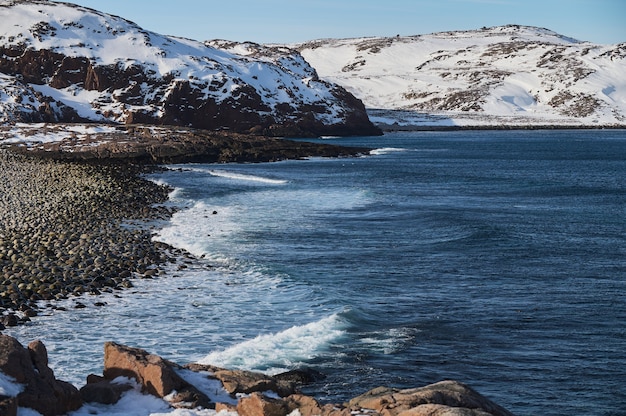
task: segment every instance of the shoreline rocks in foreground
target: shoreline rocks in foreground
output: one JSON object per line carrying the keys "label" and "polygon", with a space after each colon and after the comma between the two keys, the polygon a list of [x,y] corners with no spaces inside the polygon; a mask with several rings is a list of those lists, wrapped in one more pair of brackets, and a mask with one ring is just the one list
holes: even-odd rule
{"label": "shoreline rocks in foreground", "polygon": [[14,338],[0,334],[0,372],[21,384],[22,391],[11,397],[0,397],[0,413],[7,416],[15,416],[18,407],[27,407],[36,410],[44,416],[58,416],[79,408],[85,403],[116,404],[127,391],[134,389],[164,399],[172,408],[189,409],[211,409],[235,412],[241,416],[286,416],[290,414],[305,416],[347,416],[358,415],[379,416],[513,416],[510,412],[461,383],[449,380],[414,389],[375,388],[343,404],[320,404],[315,398],[301,394],[299,388],[319,375],[312,371],[296,370],[274,376],[239,370],[231,370],[199,364],[178,365],[140,349],[109,342],[104,345],[104,370],[102,376],[92,374],[87,377],[87,384],[79,390],[68,383],[56,379],[48,364],[47,348],[39,341],[32,341],[26,349]]}

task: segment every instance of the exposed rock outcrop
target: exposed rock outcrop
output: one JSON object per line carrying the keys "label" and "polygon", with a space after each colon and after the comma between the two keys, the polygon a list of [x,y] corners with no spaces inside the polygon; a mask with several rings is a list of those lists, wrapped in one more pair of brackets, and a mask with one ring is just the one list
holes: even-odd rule
{"label": "exposed rock outcrop", "polygon": [[163,398],[174,392],[175,396],[171,399],[171,403],[184,403],[188,407],[190,402],[192,407],[202,406],[207,408],[214,407],[208,397],[177,374],[175,370],[176,365],[141,349],[128,347],[111,342],[106,342],[104,349],[104,379],[113,380],[119,377],[133,378],[143,386],[142,391]]}
{"label": "exposed rock outcrop", "polygon": [[459,382],[447,380],[420,388],[408,389],[403,390],[383,387],[377,388],[353,399],[349,403],[350,408],[359,408],[372,409],[384,416],[415,416],[438,415],[513,416],[510,412],[490,401],[471,388]]}
{"label": "exposed rock outcrop", "polygon": [[[92,160],[103,161],[112,160],[145,163],[172,163],[195,162],[209,163],[236,162],[263,162],[310,157],[332,157],[351,156],[367,153],[370,149],[289,140],[272,137],[244,135],[230,132],[220,132],[172,126],[154,126],[132,125],[123,126],[46,124],[42,125],[16,127],[0,127],[0,147],[3,141],[14,151],[47,159],[77,161]],[[41,141],[42,136],[46,137],[47,141]]]}
{"label": "exposed rock outcrop", "polygon": [[16,406],[32,408],[45,416],[53,416],[65,414],[69,411],[78,409],[82,404],[78,390],[70,384],[56,379],[53,372],[48,366],[48,359],[46,347],[39,341],[32,341],[26,349],[14,338],[0,334],[0,372],[13,378],[18,383],[24,386],[23,391],[17,395],[16,400],[9,399],[4,402],[0,401],[0,406],[6,406],[8,414]]}
{"label": "exposed rock outcrop", "polygon": [[9,416],[17,416],[17,398],[11,397],[0,396],[0,415]]}
{"label": "exposed rock outcrop", "polygon": [[[352,414],[365,414],[388,416],[513,416],[510,412],[489,400],[464,384],[454,381],[444,381],[420,388],[402,390],[383,387],[377,388],[353,399],[346,404],[320,404],[314,398],[300,394],[297,388],[319,375],[305,370],[290,372],[285,375],[269,376],[260,373],[238,370],[230,370],[207,365],[189,364],[183,367],[220,381],[223,387],[233,398],[240,397],[236,406],[228,403],[211,403],[211,407],[221,410],[237,411],[241,416],[285,416],[297,409],[302,416],[348,416]],[[189,389],[185,381],[177,375],[176,370],[181,367],[144,351],[108,342],[105,347],[105,378],[110,379],[121,375],[133,377],[143,385],[145,390],[162,398],[174,390],[179,391]],[[277,393],[282,399],[266,394],[267,392]]]}
{"label": "exposed rock outcrop", "polygon": [[[403,390],[383,387],[376,388],[343,404],[320,404],[315,398],[298,393],[299,384],[320,376],[316,373],[304,370],[293,371],[273,377],[249,371],[229,370],[207,365],[191,364],[183,367],[140,349],[109,342],[105,344],[104,376],[90,375],[80,393],[74,387],[55,379],[48,365],[46,348],[40,341],[32,342],[26,350],[14,338],[0,335],[0,371],[24,385],[24,391],[15,398],[0,397],[0,410],[2,415],[14,416],[17,406],[30,407],[47,416],[61,415],[78,408],[83,401],[107,404],[115,404],[130,387],[125,378],[134,379],[144,392],[167,400],[171,406],[181,408],[212,408],[219,412],[223,410],[236,412],[241,416],[286,416],[296,411],[302,416],[345,416],[358,415],[381,416],[513,416],[510,412],[489,400],[464,384],[454,381],[444,381],[423,387]],[[197,388],[190,380],[205,380],[219,381],[227,395],[218,395],[213,384],[209,393],[204,382],[200,381]],[[214,393],[214,402],[210,397]]]}
{"label": "exposed rock outcrop", "polygon": [[180,125],[212,130],[219,129],[272,136],[362,135],[381,133],[369,120],[362,102],[339,86],[319,79],[316,73],[298,52],[285,47],[267,47],[251,43],[238,44],[236,50],[217,43],[209,44],[149,32],[124,19],[68,3],[29,0],[4,4],[0,12],[0,86],[6,86],[4,96],[0,93],[0,122],[77,122],[85,120],[133,124]]}

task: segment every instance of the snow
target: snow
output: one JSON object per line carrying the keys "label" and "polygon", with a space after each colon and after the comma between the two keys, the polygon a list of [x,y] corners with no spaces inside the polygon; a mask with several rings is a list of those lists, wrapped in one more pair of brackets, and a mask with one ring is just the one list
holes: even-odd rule
{"label": "snow", "polygon": [[[11,126],[3,128],[0,132],[0,144],[18,144],[27,146],[29,148],[39,144],[60,142],[69,137],[73,137],[82,140],[92,139],[94,135],[105,135],[118,132],[115,126],[107,125],[87,125],[31,123],[17,123]],[[95,141],[93,145],[98,144]]]}
{"label": "snow", "polygon": [[[108,405],[93,403],[86,403],[79,409],[68,414],[68,416],[91,416],[95,414],[110,416],[213,416],[217,414],[215,410],[198,408],[194,409],[173,409],[167,401],[154,396],[141,393],[141,387],[135,380],[124,377],[118,377],[111,383],[126,384],[132,385],[132,389],[124,393],[121,398],[116,404]],[[207,377],[211,373],[198,373],[187,370],[180,370],[179,374],[186,380],[194,385],[214,402],[237,404],[237,400],[232,398],[224,389],[220,381]],[[0,396],[15,397],[23,390],[23,386],[17,383],[10,377],[0,372]],[[18,416],[41,416],[35,410],[21,406],[18,410]],[[218,413],[223,416],[237,416],[236,412],[222,412]]]}
{"label": "snow", "polygon": [[194,386],[208,397],[213,403],[223,403],[235,405],[237,404],[237,399],[230,396],[230,395],[224,388],[220,381],[211,377],[213,375],[209,372],[196,372],[189,370],[182,369],[177,371],[177,374],[183,378],[186,381]]}
{"label": "snow", "polygon": [[[563,125],[626,125],[626,65],[622,45],[596,45],[561,36],[547,29],[521,26],[502,26],[481,30],[437,33],[410,37],[338,39],[325,39],[294,45],[324,79],[340,84],[364,102],[373,122],[391,125],[442,125],[466,125],[471,126],[508,124]],[[581,111],[579,103],[596,103],[591,112]]]}
{"label": "snow", "polygon": [[[193,87],[219,103],[236,94],[243,84],[251,85],[261,95],[266,105],[273,110],[281,103],[298,103],[294,106],[320,104],[329,107],[329,112],[315,114],[318,119],[328,124],[343,123],[343,105],[331,94],[332,86],[316,79],[315,72],[300,55],[287,48],[269,48],[250,43],[202,42],[150,32],[125,19],[67,3],[45,2],[15,2],[9,7],[0,7],[0,42],[6,47],[23,45],[35,50],[46,49],[72,57],[86,57],[96,65],[115,65],[122,69],[137,65],[144,68],[143,72],[157,78],[171,76],[176,81],[189,81]],[[78,111],[80,115],[95,121],[101,121],[105,112],[110,121],[125,122],[128,108],[142,109],[159,114],[160,109],[149,101],[158,96],[164,101],[170,92],[143,85],[141,91],[145,104],[127,107],[113,98],[128,88],[123,88],[113,91],[84,91],[80,85],[58,90],[50,87],[27,85],[42,93],[62,101]],[[223,87],[212,91],[208,88],[213,80],[227,81]],[[0,97],[0,115],[3,108],[10,99]],[[12,77],[2,75],[1,84],[12,81]]]}
{"label": "snow", "polygon": [[13,378],[4,374],[4,373],[0,372],[0,396],[15,397],[23,390],[23,386],[15,382]]}

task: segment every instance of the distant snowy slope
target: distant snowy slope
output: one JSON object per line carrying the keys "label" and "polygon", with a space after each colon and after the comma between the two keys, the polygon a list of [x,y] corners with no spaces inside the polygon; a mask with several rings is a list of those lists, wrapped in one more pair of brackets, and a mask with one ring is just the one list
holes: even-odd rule
{"label": "distant snowy slope", "polygon": [[[392,122],[404,117],[404,124],[482,125],[517,125],[522,124],[549,125],[626,125],[626,43],[615,45],[599,45],[575,40],[541,28],[511,25],[472,31],[447,32],[428,35],[405,37],[316,40],[295,46],[324,79],[342,85],[364,102],[374,120]],[[403,110],[392,113],[382,110]]]}
{"label": "distant snowy slope", "polygon": [[[229,45],[225,48],[218,42],[206,43],[149,32],[124,19],[72,4],[39,0],[0,0],[0,84],[9,86],[0,100],[0,120],[6,122],[21,114],[21,121],[73,121],[84,120],[132,123],[173,124],[215,129],[225,128],[243,132],[330,134],[375,132],[361,103],[340,87],[319,79],[314,69],[295,51],[285,48],[271,48],[253,44]],[[50,108],[44,109],[41,103],[48,103]]]}

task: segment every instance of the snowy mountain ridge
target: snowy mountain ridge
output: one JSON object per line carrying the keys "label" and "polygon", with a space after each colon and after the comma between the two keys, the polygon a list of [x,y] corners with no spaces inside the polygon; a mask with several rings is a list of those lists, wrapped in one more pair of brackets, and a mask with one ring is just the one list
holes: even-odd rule
{"label": "snowy mountain ridge", "polygon": [[544,28],[510,25],[470,31],[442,32],[429,35],[343,39],[324,39],[293,45],[317,71],[323,79],[340,84],[364,102],[373,121],[394,126],[566,126],[626,126],[626,43],[614,45],[600,45],[569,38]]}
{"label": "snowy mountain ridge", "polygon": [[221,49],[218,41],[205,43],[146,31],[128,20],[74,4],[41,0],[3,0],[0,6],[0,122],[29,121],[87,121],[184,125],[210,129],[229,129],[243,132],[329,134],[375,132],[361,103],[340,87],[319,79],[314,69],[295,51],[285,48],[240,43],[237,48]]}

